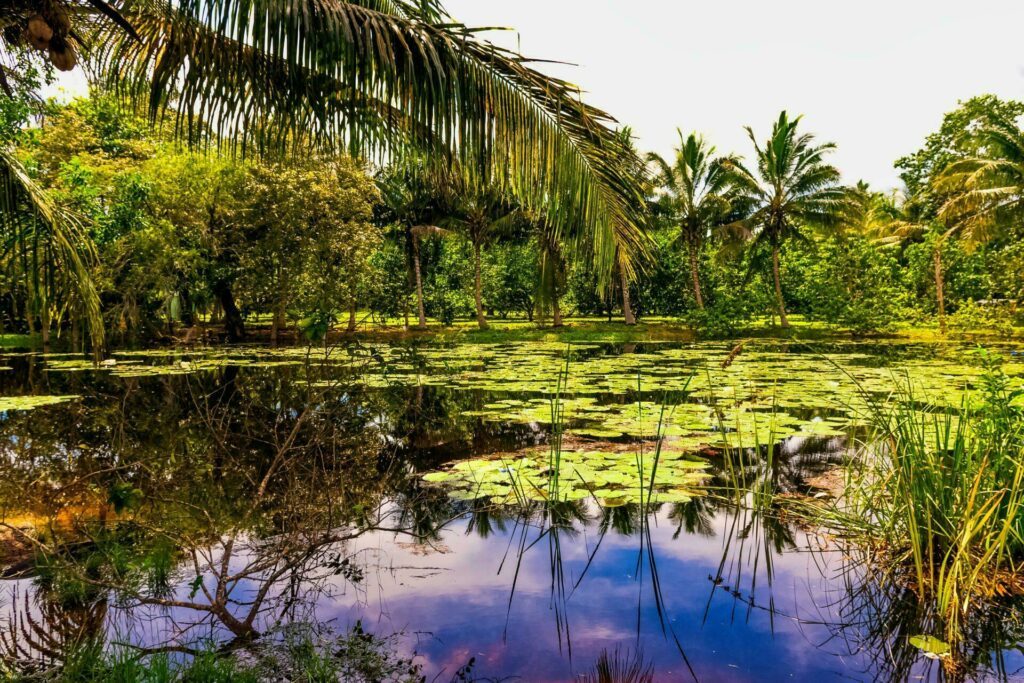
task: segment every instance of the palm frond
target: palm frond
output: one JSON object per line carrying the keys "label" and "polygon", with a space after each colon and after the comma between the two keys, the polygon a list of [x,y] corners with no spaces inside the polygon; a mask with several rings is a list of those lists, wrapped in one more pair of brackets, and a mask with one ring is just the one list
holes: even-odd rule
{"label": "palm frond", "polygon": [[629,254],[643,253],[646,247],[636,206],[643,206],[639,181],[624,169],[622,150],[609,126],[612,117],[583,103],[578,87],[535,70],[527,58],[478,38],[479,31],[451,21],[435,3],[315,0],[254,0],[243,3],[214,0],[124,0],[120,9],[142,39],[135,42],[111,24],[97,34],[91,57],[93,71],[119,92],[136,97],[148,96],[154,118],[173,109],[176,128],[192,136],[202,136],[207,122],[216,136],[238,143],[285,147],[303,144],[344,147],[378,160],[391,160],[408,152],[422,153],[425,139],[449,149],[461,172],[472,178],[484,178],[546,218],[561,239],[591,250],[598,272],[609,278],[619,247]]}
{"label": "palm frond", "polygon": [[49,194],[38,185],[10,149],[0,147],[0,229],[22,249],[28,249],[42,242],[52,249],[58,267],[65,268],[73,275],[71,281],[83,309],[94,349],[103,348],[104,330],[99,298],[93,282],[90,268],[96,257],[93,246],[76,218],[53,201]]}

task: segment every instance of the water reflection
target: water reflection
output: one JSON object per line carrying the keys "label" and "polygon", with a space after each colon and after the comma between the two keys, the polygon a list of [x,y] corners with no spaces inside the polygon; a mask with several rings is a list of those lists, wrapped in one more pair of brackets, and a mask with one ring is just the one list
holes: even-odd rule
{"label": "water reflection", "polygon": [[[849,680],[1011,678],[1021,665],[1019,624],[1010,609],[978,615],[955,671],[923,658],[907,638],[930,631],[930,618],[892,577],[873,575],[853,552],[786,514],[779,496],[815,496],[814,478],[846,458],[842,438],[796,439],[775,446],[713,454],[712,495],[677,504],[602,506],[595,500],[499,506],[487,500],[459,501],[424,483],[420,475],[455,457],[514,452],[544,444],[549,430],[538,424],[506,424],[463,415],[494,399],[490,392],[421,385],[371,389],[347,381],[357,363],[340,372],[313,364],[268,368],[228,367],[197,375],[114,378],[99,372],[41,373],[33,357],[12,357],[0,383],[5,393],[80,394],[84,400],[5,416],[0,421],[2,528],[0,535],[0,659],[24,672],[55,671],[84,645],[123,643],[144,652],[168,651],[181,656],[206,648],[247,651],[299,624],[315,624],[345,631],[358,622],[380,634],[402,633],[402,655],[416,656],[428,680],[449,680],[473,662],[472,675],[492,679],[518,675],[532,681],[564,681],[593,671],[596,662],[655,672],[655,680],[771,680],[793,676]],[[379,363],[369,352],[359,362]]]}

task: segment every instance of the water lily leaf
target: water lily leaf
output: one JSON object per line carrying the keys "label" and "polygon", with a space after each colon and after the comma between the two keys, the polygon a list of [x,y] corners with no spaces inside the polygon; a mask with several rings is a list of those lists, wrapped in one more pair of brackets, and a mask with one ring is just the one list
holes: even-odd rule
{"label": "water lily leaf", "polygon": [[933,636],[927,635],[912,636],[909,640],[910,644],[922,651],[925,656],[930,658],[937,659],[950,656],[951,647],[945,642]]}
{"label": "water lily leaf", "polygon": [[32,396],[0,397],[0,412],[15,411],[28,411],[39,407],[57,404],[75,400],[81,397],[76,395],[58,396],[53,396],[43,395],[41,396]]}

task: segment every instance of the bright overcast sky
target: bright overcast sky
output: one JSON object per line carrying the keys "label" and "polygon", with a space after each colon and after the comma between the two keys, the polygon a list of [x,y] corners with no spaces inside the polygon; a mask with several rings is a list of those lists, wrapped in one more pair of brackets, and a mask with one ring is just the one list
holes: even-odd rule
{"label": "bright overcast sky", "polygon": [[[574,66],[542,65],[544,69],[582,86],[589,101],[633,128],[642,148],[668,155],[677,140],[676,127],[704,132],[720,150],[748,155],[750,147],[742,127],[751,124],[761,138],[782,108],[803,115],[807,129],[840,146],[834,160],[851,183],[862,178],[882,190],[898,184],[892,161],[916,148],[958,101],[983,92],[1024,100],[1024,3],[1019,0],[510,0],[443,0],[453,17],[468,25],[510,27],[516,31],[489,33],[494,42],[521,49],[527,56],[571,62]],[[80,72],[62,82],[73,93],[85,89]]]}
{"label": "bright overcast sky", "polygon": [[761,137],[782,108],[802,115],[808,129],[840,146],[834,160],[850,182],[863,178],[881,189],[897,184],[893,160],[915,149],[958,101],[983,92],[1024,100],[1024,2],[1017,0],[460,0],[444,0],[449,13],[467,25],[513,27],[517,33],[494,36],[495,42],[520,47],[527,56],[573,62],[578,67],[543,67],[585,88],[589,101],[634,128],[642,149],[668,154],[676,141],[676,127],[702,131],[722,150],[748,154],[749,146],[742,127],[750,124]]}

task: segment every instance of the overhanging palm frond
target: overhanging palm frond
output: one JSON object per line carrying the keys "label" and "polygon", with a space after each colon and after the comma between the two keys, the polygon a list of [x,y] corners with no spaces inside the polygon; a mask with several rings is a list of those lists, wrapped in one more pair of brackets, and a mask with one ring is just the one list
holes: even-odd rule
{"label": "overhanging palm frond", "polygon": [[[85,234],[75,217],[54,203],[51,197],[34,181],[21,163],[9,149],[0,147],[0,227],[8,241],[22,251],[33,249],[40,244],[47,244],[55,258],[51,259],[56,267],[66,269],[70,275],[69,284],[75,289],[86,319],[94,350],[103,347],[104,331],[99,298],[91,277],[90,266],[96,258],[91,242]],[[27,277],[37,275],[26,272]]]}
{"label": "overhanging palm frond", "polygon": [[423,135],[409,138],[409,130],[429,131],[429,137],[449,150],[464,174],[483,179],[516,197],[525,206],[544,215],[561,238],[592,251],[599,272],[611,276],[618,247],[630,255],[642,252],[646,245],[635,208],[642,205],[642,190],[622,162],[623,151],[609,127],[610,116],[583,103],[577,87],[534,70],[526,58],[478,38],[478,31],[450,21],[437,3],[316,0],[174,0],[125,0],[120,8],[143,40],[135,41],[110,26],[96,35],[93,70],[126,94],[148,93],[155,115],[173,103],[180,128],[193,133],[208,121],[218,134],[239,140],[258,130],[266,143],[272,129],[281,145],[301,142],[348,147],[379,159],[422,150]]}
{"label": "overhanging palm frond", "polygon": [[960,234],[969,245],[985,242],[991,239],[1001,230],[1024,222],[1024,130],[1013,120],[996,119],[977,132],[985,155],[952,163],[933,183],[936,194],[947,197],[937,216],[948,225],[949,234]]}

